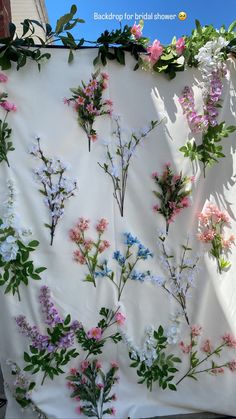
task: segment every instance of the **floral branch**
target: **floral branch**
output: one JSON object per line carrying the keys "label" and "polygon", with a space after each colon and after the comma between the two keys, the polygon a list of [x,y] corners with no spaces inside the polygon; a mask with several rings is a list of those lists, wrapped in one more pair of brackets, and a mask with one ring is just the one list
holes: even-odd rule
{"label": "floral branch", "polygon": [[189,296],[190,290],[194,285],[195,281],[195,277],[198,272],[199,255],[192,259],[188,257],[190,251],[191,253],[193,248],[189,247],[189,242],[188,238],[185,245],[182,245],[182,254],[179,261],[177,261],[174,255],[170,252],[165,243],[166,238],[166,234],[160,234],[159,239],[159,245],[161,253],[160,259],[162,267],[166,274],[165,276],[157,276],[151,275],[149,279],[156,285],[159,286],[180,305],[187,324],[189,325],[190,323],[187,311],[187,297]]}
{"label": "floral branch", "polygon": [[19,302],[21,298],[19,289],[21,284],[28,285],[30,279],[37,280],[41,279],[40,274],[47,268],[43,267],[35,268],[33,261],[30,258],[31,252],[35,251],[39,243],[37,240],[29,240],[28,237],[33,233],[28,229],[22,228],[20,224],[20,219],[18,215],[15,211],[15,191],[12,181],[7,181],[8,191],[8,195],[7,200],[4,205],[4,210],[2,218],[0,221],[0,286],[5,286],[6,284],[5,294],[10,293],[14,295],[17,294]]}
{"label": "floral branch", "polygon": [[128,139],[124,138],[121,127],[119,117],[115,117],[114,119],[116,126],[113,134],[115,138],[105,144],[107,162],[102,164],[99,161],[98,164],[111,179],[113,186],[113,195],[118,205],[122,218],[124,214],[124,204],[129,168],[131,159],[137,147],[154,128],[162,122],[151,121],[150,126],[144,129],[138,135],[133,131]]}
{"label": "floral branch", "polygon": [[47,419],[46,415],[34,402],[31,397],[32,390],[35,388],[35,382],[31,381],[29,376],[25,374],[15,362],[8,360],[7,363],[11,369],[11,374],[14,376],[15,380],[13,384],[13,390],[7,383],[7,386],[11,392],[17,403],[24,409],[30,407],[32,411],[36,413],[39,419]]}
{"label": "floral branch", "polygon": [[[12,129],[11,129],[6,121],[9,113],[12,111],[14,112],[18,109],[17,108],[15,104],[11,103],[7,100],[9,94],[5,93],[1,93],[0,96],[0,107],[6,111],[5,116],[3,119],[4,120],[0,119],[0,162],[5,161],[7,164],[9,168],[10,166],[7,155],[9,151],[14,151],[14,149],[13,144],[11,140]],[[8,81],[8,77],[4,74],[0,72],[0,82],[4,82],[3,83]]]}
{"label": "floral branch", "polygon": [[80,369],[73,368],[70,370],[70,374],[67,378],[68,382],[68,386],[72,391],[71,398],[82,403],[76,407],[76,411],[78,414],[82,414],[89,417],[94,417],[98,419],[102,419],[106,415],[115,415],[116,409],[113,407],[104,406],[118,399],[115,393],[112,394],[113,386],[118,382],[119,378],[116,374],[118,370],[118,365],[116,362],[112,362],[108,371],[104,372],[102,369],[102,364],[96,359],[92,361],[85,360],[81,362]]}
{"label": "floral branch", "polygon": [[190,205],[188,196],[191,194],[191,189],[187,189],[189,184],[194,181],[194,177],[183,176],[181,171],[179,174],[175,174],[171,168],[170,163],[166,163],[164,167],[164,172],[160,175],[156,172],[152,173],[152,178],[155,182],[158,187],[159,191],[153,191],[154,195],[160,200],[160,205],[158,204],[154,205],[153,208],[154,211],[162,214],[165,219],[166,223],[166,234],[168,234],[170,222],[174,222],[176,216],[180,213],[182,209],[186,208]]}
{"label": "floral branch", "polygon": [[100,255],[107,249],[110,247],[109,241],[102,239],[103,233],[107,230],[108,222],[106,219],[102,218],[96,225],[97,239],[93,240],[85,236],[86,231],[89,229],[89,220],[80,217],[75,227],[70,230],[69,235],[72,242],[75,242],[78,248],[74,253],[74,260],[82,265],[86,265],[88,269],[89,273],[85,277],[84,281],[93,283],[94,287],[96,287],[96,273],[101,263],[99,260]]}
{"label": "floral branch", "polygon": [[50,243],[52,246],[57,225],[64,213],[64,209],[65,203],[70,197],[74,196],[74,192],[77,187],[77,182],[67,177],[65,173],[68,167],[61,159],[47,158],[41,149],[40,138],[37,138],[37,142],[28,153],[42,161],[42,166],[34,170],[37,180],[41,183],[42,187],[39,191],[44,197],[44,203],[49,208],[50,216],[50,224],[44,224],[46,228],[49,228],[51,238]]}
{"label": "floral branch", "polygon": [[102,349],[106,341],[110,340],[117,344],[121,340],[121,336],[119,332],[111,333],[107,333],[108,329],[115,325],[122,326],[125,321],[125,317],[119,310],[119,308],[115,311],[102,307],[99,314],[103,318],[99,321],[97,326],[90,329],[86,332],[82,324],[78,330],[77,329],[76,335],[78,343],[80,344],[83,350],[87,352],[86,359],[91,355],[96,355],[102,353]]}
{"label": "floral branch", "polygon": [[[228,368],[230,371],[235,372],[236,370],[236,360],[220,363],[222,364],[216,363],[214,356],[221,357],[221,353],[224,348],[236,348],[236,340],[231,334],[227,333],[222,337],[222,341],[215,349],[210,340],[206,339],[202,345],[201,350],[205,355],[201,357],[196,348],[198,345],[198,339],[202,332],[202,327],[196,325],[191,327],[190,340],[190,344],[185,344],[182,340],[180,343],[180,347],[183,353],[189,354],[190,358],[190,365],[188,370],[178,381],[176,385],[180,384],[184,379],[188,377],[193,379],[197,381],[197,375],[203,373],[209,373],[213,375],[224,374],[224,368]],[[208,361],[211,361],[210,367]]]}
{"label": "floral branch", "polygon": [[225,252],[226,254],[230,251],[231,247],[235,242],[235,237],[231,234],[228,239],[225,238],[223,230],[225,226],[230,226],[230,222],[228,214],[219,210],[217,206],[211,203],[208,203],[203,211],[198,215],[200,232],[198,235],[198,239],[204,243],[211,244],[211,248],[209,252],[216,260],[219,273],[221,274],[223,270],[227,269],[232,265],[224,256]]}
{"label": "floral branch", "polygon": [[124,343],[127,345],[129,352],[129,357],[132,362],[130,366],[137,369],[137,374],[140,379],[137,383],[141,384],[146,383],[148,389],[152,392],[153,383],[158,382],[159,387],[164,390],[168,388],[173,391],[176,391],[176,387],[172,382],[174,375],[178,370],[174,364],[181,363],[181,359],[171,354],[167,355],[166,350],[168,345],[167,338],[164,334],[164,329],[160,325],[157,331],[152,327],[147,328],[144,343],[142,348],[137,348],[127,334],[123,332],[121,332]]}
{"label": "floral branch", "polygon": [[30,353],[24,352],[24,360],[27,364],[23,371],[31,371],[32,375],[41,371],[44,373],[41,384],[42,386],[46,378],[49,377],[52,381],[56,375],[57,376],[63,373],[62,367],[68,364],[71,359],[75,358],[79,355],[74,347],[73,349],[75,333],[80,327],[80,323],[76,321],[71,321],[71,316],[67,315],[65,319],[62,318],[51,300],[49,288],[43,285],[40,292],[39,300],[42,312],[45,318],[45,323],[47,327],[47,334],[42,335],[36,326],[31,326],[27,321],[25,316],[20,315],[16,318],[16,322],[19,328],[20,333],[29,338],[31,342],[30,349]]}
{"label": "floral branch", "polygon": [[101,73],[99,80],[98,78],[99,72],[95,72],[97,73],[92,74],[90,81],[87,85],[82,81],[82,85],[77,88],[71,88],[73,95],[70,99],[64,99],[64,103],[68,105],[72,104],[74,109],[77,114],[78,122],[80,126],[86,134],[88,139],[88,144],[89,152],[91,149],[91,141],[97,141],[97,134],[94,125],[95,121],[98,116],[107,115],[112,115],[112,110],[113,102],[110,100],[103,100],[102,96],[105,89],[107,89],[107,82],[109,78],[108,73]]}
{"label": "floral branch", "polygon": [[202,133],[202,143],[198,146],[195,141],[192,142],[188,141],[185,146],[180,148],[185,157],[189,157],[191,161],[198,160],[203,163],[204,175],[205,178],[206,168],[218,162],[218,158],[226,157],[223,153],[223,147],[219,143],[223,137],[227,137],[236,130],[236,126],[226,126],[224,122],[218,123],[217,118],[219,114],[218,108],[220,107],[223,87],[223,80],[227,73],[224,49],[229,42],[220,36],[219,38],[209,41],[199,49],[199,51],[195,58],[198,62],[200,70],[202,74],[204,86],[203,93],[203,106],[204,114],[197,114],[194,101],[193,92],[189,87],[185,87],[182,97],[179,100],[182,106],[184,115],[185,114],[191,130],[194,133]]}
{"label": "floral branch", "polygon": [[96,277],[105,277],[109,279],[115,286],[117,290],[118,294],[118,300],[119,302],[126,284],[129,279],[139,281],[144,281],[144,279],[150,275],[150,271],[146,271],[140,272],[135,269],[140,261],[144,261],[153,256],[150,250],[143,245],[138,239],[130,233],[124,233],[124,243],[126,248],[123,254],[118,250],[113,253],[113,259],[117,262],[119,270],[120,271],[117,280],[114,271],[108,268],[108,263],[106,260],[100,267],[99,265],[100,271],[95,272]]}

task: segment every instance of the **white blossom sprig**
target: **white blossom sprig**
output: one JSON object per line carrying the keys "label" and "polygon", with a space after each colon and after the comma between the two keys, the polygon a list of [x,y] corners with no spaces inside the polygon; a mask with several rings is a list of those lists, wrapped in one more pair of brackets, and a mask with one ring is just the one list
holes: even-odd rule
{"label": "white blossom sprig", "polygon": [[46,415],[34,402],[31,397],[32,392],[35,387],[35,382],[31,381],[30,376],[25,373],[16,363],[10,360],[7,360],[7,364],[11,369],[11,374],[16,378],[12,386],[7,384],[7,387],[15,399],[18,404],[24,409],[30,407],[35,413],[39,419],[47,419]]}
{"label": "white blossom sprig", "polygon": [[124,214],[124,208],[125,194],[127,185],[128,173],[131,159],[137,147],[142,141],[155,127],[162,122],[151,121],[150,126],[143,129],[140,133],[132,132],[128,138],[124,138],[122,127],[121,129],[120,117],[114,117],[115,125],[115,129],[113,133],[114,139],[105,143],[106,153],[106,162],[102,164],[98,162],[99,165],[104,171],[111,178],[113,186],[113,194],[119,208],[122,218]]}
{"label": "white blossom sprig", "polygon": [[39,168],[35,169],[34,173],[35,173],[37,180],[41,183],[42,187],[39,191],[44,195],[44,204],[48,207],[50,215],[50,224],[44,223],[45,227],[50,229],[50,243],[52,246],[57,225],[64,213],[64,209],[65,203],[70,197],[74,196],[74,192],[77,187],[77,181],[67,177],[65,173],[68,167],[68,165],[59,158],[50,158],[46,157],[41,148],[39,137],[36,139],[37,143],[29,150],[30,154],[41,160],[42,164]]}
{"label": "white blossom sprig", "polygon": [[9,179],[7,183],[8,191],[7,199],[3,205],[3,210],[2,217],[0,220],[0,286],[6,285],[5,294],[12,292],[13,295],[17,294],[20,302],[20,293],[19,289],[21,284],[28,285],[29,279],[40,280],[41,278],[39,274],[45,270],[45,267],[40,267],[35,269],[33,261],[29,259],[31,254],[40,243],[36,240],[30,240],[29,237],[32,233],[31,230],[22,227],[20,223],[20,218],[16,211],[15,204],[15,192],[13,184]]}

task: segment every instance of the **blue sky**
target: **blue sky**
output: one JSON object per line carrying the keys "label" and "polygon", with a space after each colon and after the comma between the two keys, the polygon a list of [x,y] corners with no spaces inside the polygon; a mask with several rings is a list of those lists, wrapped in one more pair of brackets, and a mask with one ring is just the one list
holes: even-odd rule
{"label": "blue sky", "polygon": [[[72,4],[76,4],[78,11],[78,16],[84,19],[87,23],[79,25],[76,31],[76,38],[83,37],[88,40],[96,40],[99,35],[106,29],[119,28],[118,16],[114,16],[111,20],[105,19],[101,19],[101,15],[112,13],[123,17],[122,24],[127,24],[132,25],[135,20],[135,14],[152,13],[149,20],[145,20],[145,25],[144,34],[153,40],[157,38],[164,44],[169,43],[174,35],[178,37],[185,34],[190,34],[195,24],[194,24],[196,17],[203,24],[212,24],[217,27],[224,23],[227,27],[236,17],[236,0],[147,0],[143,1],[139,0],[115,0],[111,1],[105,0],[46,0],[46,4],[51,25],[54,27],[57,18],[67,12]],[[165,14],[177,15],[182,11],[187,12],[187,19],[181,22],[177,17],[171,20],[162,20],[158,19],[154,20],[154,16]],[[125,20],[125,14],[130,18]]]}

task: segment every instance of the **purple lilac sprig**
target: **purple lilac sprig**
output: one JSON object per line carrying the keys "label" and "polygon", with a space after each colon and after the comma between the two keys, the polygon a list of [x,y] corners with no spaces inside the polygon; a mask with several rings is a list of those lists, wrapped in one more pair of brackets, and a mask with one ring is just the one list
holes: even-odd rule
{"label": "purple lilac sprig", "polygon": [[20,332],[30,340],[30,353],[24,352],[24,360],[27,364],[24,370],[35,374],[40,371],[44,373],[42,381],[42,385],[48,376],[52,381],[56,375],[57,376],[63,373],[62,367],[66,365],[72,358],[75,358],[79,355],[75,348],[73,348],[74,344],[75,333],[81,326],[78,321],[71,321],[71,316],[67,315],[65,319],[60,316],[50,297],[50,289],[46,286],[42,286],[40,292],[39,300],[45,319],[45,323],[47,326],[47,334],[41,334],[37,326],[31,326],[24,315],[20,315],[15,319]]}
{"label": "purple lilac sprig", "polygon": [[77,88],[72,88],[70,89],[73,94],[72,98],[64,99],[64,103],[68,105],[73,104],[74,109],[77,114],[79,124],[86,134],[88,139],[88,143],[89,153],[91,149],[91,141],[94,142],[97,140],[97,133],[94,128],[94,124],[97,117],[103,115],[112,115],[112,109],[113,103],[110,99],[104,101],[102,96],[104,91],[108,87],[107,82],[109,78],[108,73],[101,73],[98,79],[99,72],[95,72],[91,77],[88,84],[85,84],[82,80],[82,85]]}
{"label": "purple lilac sprig", "polygon": [[151,275],[148,279],[152,281],[155,285],[159,286],[180,305],[187,324],[189,325],[190,323],[187,311],[187,299],[190,294],[190,290],[195,284],[196,275],[198,274],[198,269],[199,255],[190,257],[189,254],[193,251],[189,244],[189,239],[187,239],[186,244],[181,246],[182,248],[182,253],[178,261],[176,257],[167,247],[166,242],[167,235],[161,233],[158,238],[158,245],[160,250],[160,254],[159,256],[162,268],[165,273],[163,276],[159,275]]}
{"label": "purple lilac sprig", "polygon": [[80,328],[76,332],[77,341],[86,353],[86,359],[91,355],[97,355],[102,353],[102,349],[107,341],[111,341],[116,344],[121,340],[121,336],[119,332],[110,331],[113,326],[123,326],[125,322],[125,317],[123,313],[119,311],[119,307],[116,311],[103,307],[102,307],[99,313],[102,319],[98,322],[97,326],[93,327],[87,331],[85,329],[81,324]]}
{"label": "purple lilac sprig", "polygon": [[85,416],[101,419],[106,415],[114,416],[116,413],[116,408],[110,404],[117,400],[117,397],[113,390],[114,385],[118,382],[119,378],[117,374],[119,368],[117,363],[115,361],[110,364],[110,368],[106,371],[103,370],[101,362],[96,359],[90,361],[86,360],[82,361],[79,369],[73,368],[70,370],[70,374],[67,378],[68,382],[68,386],[72,392],[70,397],[79,403],[76,408],[76,412]]}
{"label": "purple lilac sprig", "polygon": [[94,274],[98,277],[105,277],[111,281],[117,289],[118,297],[119,302],[125,286],[128,280],[133,280],[143,282],[145,278],[150,276],[150,271],[138,271],[137,268],[140,261],[144,261],[148,259],[153,257],[153,253],[146,247],[142,244],[138,238],[134,236],[130,233],[124,233],[124,241],[125,249],[122,253],[120,250],[116,250],[113,254],[113,258],[116,262],[118,266],[118,275],[108,267],[108,261],[104,261],[104,263],[99,267],[100,269]]}
{"label": "purple lilac sprig", "polygon": [[114,117],[115,125],[115,129],[113,133],[114,138],[104,143],[105,148],[106,162],[102,163],[98,162],[98,164],[110,178],[113,186],[113,195],[118,205],[121,216],[123,217],[124,213],[124,206],[128,175],[131,159],[137,148],[153,129],[162,122],[151,121],[150,126],[145,128],[139,133],[133,132],[126,138],[120,124],[120,117]]}
{"label": "purple lilac sprig", "polygon": [[[11,139],[12,129],[11,129],[6,121],[9,113],[14,112],[18,109],[17,108],[15,104],[11,103],[7,100],[8,96],[8,94],[4,92],[3,92],[1,93],[0,94],[0,107],[5,111],[6,111],[5,115],[3,119],[4,120],[0,119],[0,162],[4,161],[7,163],[8,167],[10,166],[9,161],[7,155],[9,151],[14,151],[13,143],[12,143]],[[0,72],[0,83],[4,83],[8,81],[8,77],[4,74]]]}
{"label": "purple lilac sprig", "polygon": [[236,372],[236,360],[234,359],[230,361],[217,361],[222,355],[223,349],[236,349],[236,340],[230,333],[226,333],[222,336],[221,341],[218,345],[213,345],[212,341],[209,338],[199,341],[202,331],[202,327],[198,325],[193,325],[190,329],[190,338],[188,343],[181,341],[179,345],[181,351],[189,356],[189,367],[186,373],[177,381],[176,386],[180,384],[187,377],[191,378],[197,381],[199,374],[206,373],[216,376],[217,375],[224,374],[226,368],[232,372]]}
{"label": "purple lilac sprig", "polygon": [[42,185],[42,189],[39,190],[44,197],[44,204],[48,207],[50,216],[50,224],[44,223],[45,227],[49,228],[51,238],[50,243],[52,246],[57,225],[64,213],[65,202],[74,195],[77,185],[77,181],[66,176],[67,167],[68,165],[60,159],[46,157],[41,148],[40,142],[40,138],[37,138],[37,142],[30,151],[30,154],[39,159],[43,163],[40,167],[34,171],[37,179]]}
{"label": "purple lilac sprig", "polygon": [[17,295],[19,301],[21,300],[20,291],[20,287],[23,285],[28,286],[30,280],[41,280],[40,274],[47,268],[43,267],[35,268],[34,263],[30,258],[33,251],[35,251],[39,244],[38,240],[31,240],[30,236],[32,235],[31,230],[23,227],[20,222],[20,217],[17,213],[15,203],[16,199],[14,186],[12,181],[8,179],[7,183],[8,191],[7,200],[4,202],[2,216],[0,220],[0,286],[5,286],[5,294],[10,293],[14,296]]}
{"label": "purple lilac sprig", "polygon": [[35,403],[32,399],[32,391],[34,390],[36,383],[30,379],[32,378],[19,368],[19,366],[14,362],[8,359],[7,364],[11,369],[11,373],[14,377],[14,383],[10,386],[6,383],[7,388],[8,388],[18,404],[24,409],[29,408],[36,414],[39,419],[47,419],[46,415]]}
{"label": "purple lilac sprig", "polygon": [[188,208],[190,204],[189,196],[191,193],[191,188],[188,186],[194,181],[194,177],[183,176],[182,172],[175,174],[172,169],[170,163],[166,163],[164,167],[164,171],[160,175],[156,172],[152,173],[152,178],[158,187],[158,191],[153,191],[154,194],[159,201],[159,203],[154,205],[153,208],[154,211],[162,214],[165,219],[166,223],[166,234],[168,234],[169,228],[170,223],[174,222],[176,217],[184,208]]}

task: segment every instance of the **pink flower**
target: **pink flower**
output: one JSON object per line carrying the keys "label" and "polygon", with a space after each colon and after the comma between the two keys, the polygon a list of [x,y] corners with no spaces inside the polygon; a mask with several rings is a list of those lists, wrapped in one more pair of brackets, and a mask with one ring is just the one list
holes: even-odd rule
{"label": "pink flower", "polygon": [[101,75],[104,80],[109,80],[109,75],[106,73],[102,72]]}
{"label": "pink flower", "polygon": [[222,374],[224,373],[224,369],[221,367],[219,368],[215,368],[211,370],[211,373],[215,375]]}
{"label": "pink flower", "polygon": [[157,204],[155,204],[155,206],[154,204],[152,208],[154,212],[157,212],[160,208],[161,207]]}
{"label": "pink flower", "polygon": [[195,337],[201,335],[202,331],[202,327],[198,325],[194,325],[192,326],[191,327],[191,333],[193,337]]}
{"label": "pink flower", "polygon": [[111,368],[119,369],[117,368],[119,368],[117,361],[112,361],[111,364]]}
{"label": "pink flower", "polygon": [[94,80],[91,80],[90,85],[93,89],[96,89],[98,84],[97,80],[96,79],[92,79]]}
{"label": "pink flower", "polygon": [[76,228],[72,228],[74,229],[70,229],[69,232],[69,236],[71,240],[75,242],[79,242],[81,238],[81,232]]}
{"label": "pink flower", "polygon": [[110,414],[114,416],[115,416],[116,412],[116,409],[113,407],[111,407],[110,410]]}
{"label": "pink flower", "polygon": [[96,362],[96,367],[97,369],[101,369],[102,367],[102,366],[101,362],[97,361]]}
{"label": "pink flower", "polygon": [[79,413],[79,415],[83,413],[83,408],[79,405],[78,405],[75,410],[78,415]]}
{"label": "pink flower", "polygon": [[17,109],[16,105],[7,101],[3,101],[5,102],[1,102],[0,105],[3,108],[8,112],[13,111],[15,112]]}
{"label": "pink flower", "polygon": [[110,242],[106,240],[103,240],[99,247],[98,251],[100,252],[98,253],[101,253],[105,250],[110,247]]}
{"label": "pink flower", "polygon": [[75,261],[83,265],[86,264],[86,260],[85,258],[80,251],[81,250],[75,250],[73,254],[74,258]]}
{"label": "pink flower", "polygon": [[64,104],[69,106],[70,104],[70,99],[68,99],[64,97],[63,100],[63,102]]}
{"label": "pink flower", "polygon": [[233,235],[231,235],[228,239],[222,238],[222,244],[223,248],[229,250],[231,248],[232,244],[236,243],[235,242],[235,236]]}
{"label": "pink flower", "polygon": [[77,369],[75,368],[71,368],[70,371],[71,376],[72,375],[76,375],[77,373]]}
{"label": "pink flower", "polygon": [[85,249],[87,250],[85,251],[88,251],[92,249],[93,243],[92,239],[85,239],[83,244]]}
{"label": "pink flower", "polygon": [[201,348],[202,351],[206,353],[211,353],[213,352],[213,348],[211,343],[209,339],[207,339],[203,344]]}
{"label": "pink flower", "polygon": [[176,51],[178,56],[179,54],[179,56],[183,54],[183,50],[184,51],[186,47],[184,38],[182,37],[180,37],[176,42]]}
{"label": "pink flower", "polygon": [[216,234],[215,230],[209,228],[208,230],[204,231],[204,232],[197,235],[198,239],[203,242],[205,243],[210,242],[213,240]]}
{"label": "pink flower", "polygon": [[97,135],[95,134],[91,134],[93,135],[89,135],[89,139],[93,142],[95,142],[97,139]]}
{"label": "pink flower", "polygon": [[134,24],[131,29],[131,33],[134,37],[137,40],[141,38],[142,34],[142,27],[139,23],[138,25]]}
{"label": "pink flower", "polygon": [[109,224],[107,220],[105,218],[101,218],[101,219],[96,226],[96,230],[100,233],[102,233],[100,234],[104,233],[107,228],[108,224]]}
{"label": "pink flower", "polygon": [[0,73],[0,82],[7,82],[8,80],[8,78],[4,73]]}
{"label": "pink flower", "polygon": [[117,312],[115,315],[115,319],[118,325],[122,326],[123,325],[124,325],[126,318],[121,312]]}
{"label": "pink flower", "polygon": [[111,396],[113,401],[116,401],[117,399],[117,395],[115,393]]}
{"label": "pink flower", "polygon": [[228,363],[228,367],[232,372],[236,372],[236,360],[233,360]]}
{"label": "pink flower", "polygon": [[68,389],[72,390],[73,389],[74,391],[75,387],[75,384],[69,381],[67,381],[66,385]]}
{"label": "pink flower", "polygon": [[100,383],[98,383],[97,386],[101,391],[104,387],[104,384]]}
{"label": "pink flower", "polygon": [[187,345],[183,343],[185,342],[181,341],[179,344],[179,346],[182,351],[182,352],[187,354],[191,351],[192,347],[192,346],[191,344]]}
{"label": "pink flower", "polygon": [[109,99],[107,100],[105,100],[104,103],[105,104],[109,106],[113,106],[113,101]]}
{"label": "pink flower", "polygon": [[91,103],[86,106],[87,111],[91,114],[96,114],[96,110],[94,108],[93,104]]}
{"label": "pink flower", "polygon": [[85,360],[81,362],[80,367],[82,372],[86,371],[90,365],[89,361],[87,360]]}
{"label": "pink flower", "polygon": [[81,402],[81,400],[80,396],[76,396],[75,399],[75,400],[79,402],[80,400]]}
{"label": "pink flower", "polygon": [[234,337],[229,333],[224,333],[226,334],[222,337],[223,341],[226,345],[227,346],[232,348],[236,348],[236,341]]}
{"label": "pink flower", "polygon": [[91,339],[100,340],[100,339],[102,335],[102,329],[99,327],[96,327],[92,328],[88,331],[87,336]]}
{"label": "pink flower", "polygon": [[152,179],[158,178],[158,176],[159,176],[157,172],[153,172],[151,175]]}
{"label": "pink flower", "polygon": [[89,229],[89,222],[91,222],[87,219],[85,219],[82,217],[80,218],[79,219],[77,225],[78,229],[82,232],[83,232]]}
{"label": "pink flower", "polygon": [[108,84],[104,82],[103,81],[102,87],[104,90],[108,88]]}
{"label": "pink flower", "polygon": [[189,206],[189,199],[186,195],[185,198],[184,196],[180,202],[181,206],[184,208],[188,208]]}
{"label": "pink flower", "polygon": [[163,50],[163,47],[161,45],[159,40],[154,40],[153,44],[147,48],[147,52],[149,53],[149,57],[151,62],[154,63],[159,59],[162,54]]}
{"label": "pink flower", "polygon": [[83,97],[79,96],[78,97],[76,100],[76,103],[80,106],[84,105],[85,99]]}
{"label": "pink flower", "polygon": [[93,91],[92,87],[88,85],[88,87],[87,85],[84,89],[84,93],[88,96],[89,96],[89,97],[93,95]]}

